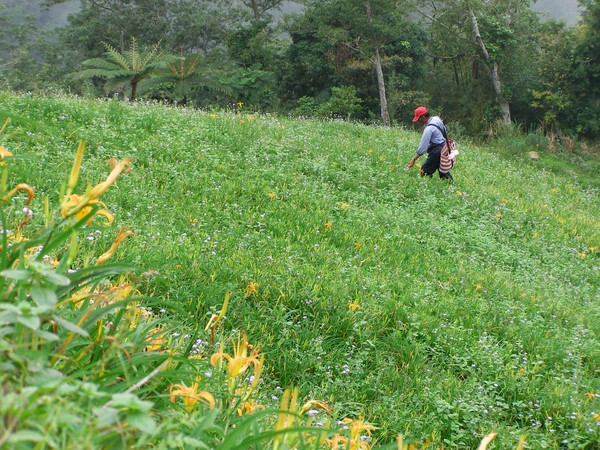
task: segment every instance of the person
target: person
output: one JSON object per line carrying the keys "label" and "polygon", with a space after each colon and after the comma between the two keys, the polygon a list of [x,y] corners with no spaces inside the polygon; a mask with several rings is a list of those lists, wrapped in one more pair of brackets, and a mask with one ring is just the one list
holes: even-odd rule
{"label": "person", "polygon": [[445,141],[444,135],[446,131],[443,121],[437,116],[432,116],[426,107],[420,106],[414,110],[413,122],[418,122],[424,125],[424,128],[419,146],[414,156],[405,167],[405,171],[414,166],[415,162],[423,155],[427,152],[428,156],[420,171],[421,176],[432,176],[437,170],[441,179],[447,179],[453,183],[453,178],[450,172],[446,173],[439,172],[441,151],[444,145]]}

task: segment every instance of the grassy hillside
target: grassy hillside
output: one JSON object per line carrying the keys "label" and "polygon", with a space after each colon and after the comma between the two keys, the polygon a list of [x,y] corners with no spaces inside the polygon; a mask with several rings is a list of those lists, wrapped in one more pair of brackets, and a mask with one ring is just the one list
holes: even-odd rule
{"label": "grassy hillside", "polygon": [[[37,193],[30,209],[43,212],[46,197],[53,208],[59,207],[78,142],[87,141],[79,185],[81,191],[107,177],[107,159],[133,157],[131,173],[122,175],[102,199],[118,227],[126,226],[135,233],[117,251],[112,259],[137,265],[143,271],[158,271],[137,285],[162,319],[177,324],[179,334],[203,337],[193,347],[208,359],[213,351],[204,326],[230,293],[223,331],[235,336],[242,330],[266,357],[260,394],[256,401],[277,408],[284,387],[298,386],[300,399],[327,401],[333,418],[363,418],[375,426],[370,445],[394,442],[398,433],[415,444],[430,441],[435,448],[473,448],[491,430],[499,433],[491,448],[516,448],[521,435],[526,435],[526,448],[597,448],[600,435],[600,317],[598,157],[544,152],[544,138],[508,137],[499,148],[478,147],[463,141],[452,185],[402,170],[419,142],[418,130],[386,129],[339,122],[302,121],[235,111],[188,111],[156,105],[41,98],[3,93],[0,97],[0,120],[12,118],[0,142],[16,156],[6,176],[10,185],[26,180]],[[84,232],[72,271],[86,266],[110,246],[118,232],[96,220]],[[42,228],[48,218],[36,213],[28,228]],[[540,151],[540,161],[527,159],[528,150]]]}

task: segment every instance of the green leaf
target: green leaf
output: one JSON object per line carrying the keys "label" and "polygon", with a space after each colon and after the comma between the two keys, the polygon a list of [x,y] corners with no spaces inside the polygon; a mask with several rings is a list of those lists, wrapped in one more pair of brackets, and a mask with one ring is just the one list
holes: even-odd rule
{"label": "green leaf", "polygon": [[105,406],[100,408],[94,408],[93,412],[97,419],[98,425],[101,428],[108,427],[117,424],[119,421],[118,414],[118,410],[114,408]]}
{"label": "green leaf", "polygon": [[30,430],[22,430],[11,434],[7,441],[8,443],[29,442],[40,442],[45,441],[45,437],[40,433],[36,431]]}
{"label": "green leaf", "polygon": [[59,412],[56,417],[56,421],[61,425],[64,426],[73,425],[81,423],[84,418],[75,415],[67,412]]}
{"label": "green leaf", "polygon": [[7,278],[19,281],[27,280],[31,279],[32,275],[30,271],[26,270],[14,269],[8,269],[1,272],[0,271],[0,275],[6,278]]}
{"label": "green leaf", "polygon": [[64,375],[59,371],[54,369],[46,368],[35,374],[32,380],[32,385],[42,388],[51,388],[53,389],[59,386],[63,381]]}
{"label": "green leaf", "polygon": [[38,306],[49,306],[51,307],[56,305],[58,299],[55,291],[51,289],[38,286],[33,286],[30,292],[32,298]]}
{"label": "green leaf", "polygon": [[56,315],[52,315],[52,319],[54,320],[61,326],[69,331],[74,332],[72,333],[78,334],[84,337],[89,337],[89,333],[85,330],[70,322]]}
{"label": "green leaf", "polygon": [[30,329],[35,330],[39,329],[41,322],[40,318],[37,316],[23,314],[19,314],[16,319],[18,323],[20,323]]}
{"label": "green leaf", "polygon": [[[6,336],[11,335],[14,331],[14,327],[10,326],[4,326],[0,327],[0,338]],[[4,315],[0,315],[0,322],[4,321],[3,318]]]}
{"label": "green leaf", "polygon": [[46,278],[49,282],[59,286],[67,286],[70,284],[70,280],[68,277],[53,272],[46,275]]}
{"label": "green leaf", "polygon": [[156,430],[156,423],[150,416],[145,413],[139,412],[133,412],[126,415],[126,419],[129,424],[134,427],[143,432],[151,434]]}
{"label": "green leaf", "polygon": [[55,342],[59,340],[59,338],[56,334],[37,329],[38,330],[34,330],[34,333],[38,336],[50,342]]}
{"label": "green leaf", "polygon": [[139,399],[136,395],[129,393],[117,393],[112,396],[112,405],[119,407],[125,408],[132,412],[143,412],[145,413],[150,411],[152,407],[153,403],[149,401],[143,401]]}

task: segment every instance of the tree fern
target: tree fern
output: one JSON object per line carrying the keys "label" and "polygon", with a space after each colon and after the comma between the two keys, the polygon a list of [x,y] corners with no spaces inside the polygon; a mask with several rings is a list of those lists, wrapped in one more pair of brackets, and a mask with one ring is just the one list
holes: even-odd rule
{"label": "tree fern", "polygon": [[129,85],[131,89],[130,100],[135,100],[137,92],[138,83],[144,79],[153,76],[157,70],[166,68],[168,64],[174,61],[172,56],[163,54],[160,50],[160,42],[153,46],[149,51],[145,52],[140,51],[136,39],[132,38],[129,50],[120,52],[105,42],[104,45],[107,50],[102,58],[94,58],[83,62],[82,65],[87,68],[75,74],[77,78],[83,78],[100,77],[104,78],[108,81],[106,87],[117,87]]}
{"label": "tree fern", "polygon": [[233,93],[232,89],[214,78],[215,70],[201,66],[201,56],[193,54],[183,57],[183,56],[174,61],[169,62],[166,67],[157,69],[153,77],[145,80],[140,85],[140,91],[146,93],[155,92],[161,89],[168,89],[172,94],[172,98],[183,105],[187,104],[189,97],[197,90],[204,89],[229,95]]}

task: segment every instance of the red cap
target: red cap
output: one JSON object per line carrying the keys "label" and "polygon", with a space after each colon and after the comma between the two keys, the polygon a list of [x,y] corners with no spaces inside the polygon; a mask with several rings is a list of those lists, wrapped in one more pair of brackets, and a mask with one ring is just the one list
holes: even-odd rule
{"label": "red cap", "polygon": [[415,115],[412,120],[414,122],[415,122],[422,116],[428,112],[427,108],[423,106],[419,106],[421,107],[417,107],[414,111]]}

